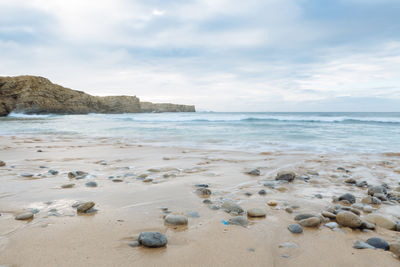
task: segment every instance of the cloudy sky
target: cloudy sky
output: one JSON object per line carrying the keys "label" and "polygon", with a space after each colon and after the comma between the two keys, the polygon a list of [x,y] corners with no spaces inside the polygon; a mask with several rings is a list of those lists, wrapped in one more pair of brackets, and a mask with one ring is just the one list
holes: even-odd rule
{"label": "cloudy sky", "polygon": [[145,101],[195,104],[198,110],[229,111],[400,111],[400,0],[394,0],[162,0],[0,0],[0,76],[9,76],[26,74],[43,76],[58,84],[97,95],[136,95]]}

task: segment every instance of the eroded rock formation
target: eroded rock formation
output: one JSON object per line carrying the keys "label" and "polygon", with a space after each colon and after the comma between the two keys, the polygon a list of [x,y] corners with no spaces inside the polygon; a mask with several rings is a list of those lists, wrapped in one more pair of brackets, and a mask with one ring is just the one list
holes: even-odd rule
{"label": "eroded rock formation", "polygon": [[69,89],[52,83],[46,78],[34,76],[18,76],[14,77],[0,77],[0,116],[6,116],[12,112],[16,112],[28,114],[46,114],[50,113],[59,114],[76,114],[99,113],[128,113],[151,112],[195,112],[195,106],[168,104],[155,104],[148,102],[141,103],[139,99],[135,96],[109,96],[105,97],[93,96],[80,91]]}

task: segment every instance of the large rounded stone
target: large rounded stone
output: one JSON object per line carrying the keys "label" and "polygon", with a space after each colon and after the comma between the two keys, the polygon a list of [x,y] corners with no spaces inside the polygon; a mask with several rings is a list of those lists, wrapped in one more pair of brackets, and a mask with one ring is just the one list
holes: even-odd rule
{"label": "large rounded stone", "polygon": [[349,193],[346,193],[339,197],[339,201],[346,200],[350,203],[352,204],[356,202],[356,200],[355,196]]}
{"label": "large rounded stone", "polygon": [[372,237],[374,238],[370,238],[365,242],[368,244],[376,248],[380,249],[389,250],[389,244],[384,240],[380,238]]}
{"label": "large rounded stone", "polygon": [[264,209],[258,208],[252,208],[248,210],[247,211],[247,215],[250,217],[265,217],[266,215],[266,211]]}
{"label": "large rounded stone", "polygon": [[167,244],[167,238],[162,234],[158,232],[144,232],[140,233],[138,240],[140,244],[146,247],[152,248],[156,248],[163,247]]}
{"label": "large rounded stone", "polygon": [[165,223],[169,225],[176,225],[174,226],[181,225],[187,225],[188,223],[188,218],[186,216],[182,215],[178,215],[170,214],[165,217]]}
{"label": "large rounded stone", "polygon": [[363,223],[360,217],[353,213],[348,211],[342,211],[337,214],[336,219],[338,224],[345,227],[355,228],[359,228],[362,224]]}
{"label": "large rounded stone", "polygon": [[299,221],[299,224],[304,227],[319,227],[321,223],[321,219],[317,217],[309,217],[311,218],[304,219]]}
{"label": "large rounded stone", "polygon": [[87,212],[87,211],[95,206],[95,203],[90,201],[91,202],[80,203],[82,204],[78,205],[77,210],[78,212],[83,213]]}
{"label": "large rounded stone", "polygon": [[244,210],[239,205],[235,203],[231,200],[225,200],[222,205],[221,208],[225,210],[225,211],[229,213],[234,212],[240,214],[244,212]]}
{"label": "large rounded stone", "polygon": [[388,218],[384,216],[377,214],[367,214],[369,215],[365,216],[365,220],[378,226],[383,228],[391,230],[395,230],[396,228],[396,222],[395,222]]}
{"label": "large rounded stone", "polygon": [[290,171],[281,171],[283,172],[279,172],[276,177],[275,180],[282,180],[290,182],[294,180],[296,176],[296,174],[294,172]]}
{"label": "large rounded stone", "polygon": [[29,220],[33,218],[34,216],[35,215],[31,212],[25,212],[23,213],[17,214],[15,218],[17,220]]}

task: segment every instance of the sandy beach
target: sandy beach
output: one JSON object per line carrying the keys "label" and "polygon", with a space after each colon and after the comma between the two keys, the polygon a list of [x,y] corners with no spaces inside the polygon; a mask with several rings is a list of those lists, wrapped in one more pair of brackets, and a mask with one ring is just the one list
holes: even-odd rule
{"label": "sandy beach", "polygon": [[[303,227],[303,234],[293,234],[288,229],[289,225],[295,223],[294,216],[305,213],[320,214],[326,207],[341,203],[332,203],[332,198],[347,193],[354,194],[358,204],[367,195],[367,189],[344,182],[350,178],[376,186],[385,183],[394,191],[399,186],[400,154],[323,154],[299,152],[268,152],[258,153],[144,146],[122,142],[111,138],[82,138],[56,135],[41,135],[33,137],[0,136],[0,159],[7,164],[0,168],[1,183],[0,192],[0,265],[11,266],[398,266],[400,261],[392,252],[379,249],[356,249],[352,247],[355,241],[378,237],[392,243],[400,238],[400,233],[377,226],[373,231],[338,227],[332,230],[322,224],[318,227]],[[231,199],[246,211],[252,208],[259,208],[267,212],[264,218],[248,218],[249,223],[246,227],[223,223],[236,216],[220,208],[225,199]],[[155,231],[165,234],[169,242],[166,247],[157,249],[130,246],[140,232]],[[373,205],[373,213],[382,214],[394,221],[399,220],[400,206],[394,202],[390,204]],[[163,221],[167,213],[185,215],[189,220],[187,226],[170,226]],[[94,201],[96,212],[79,214],[72,206],[78,201]],[[275,181],[279,171],[294,171],[297,177],[291,182]],[[32,210],[35,219],[26,221],[14,220],[17,213]],[[200,184],[206,184],[213,194],[202,197],[197,190]],[[89,174],[82,179],[68,178],[70,171],[82,171]],[[261,175],[250,175],[245,172],[258,169]],[[87,182],[96,182],[95,187],[86,186]],[[73,188],[62,188],[62,185],[72,184]],[[50,174],[48,170],[57,170],[57,174]],[[267,202],[276,202],[276,206],[269,206]],[[361,219],[368,214],[360,211]],[[208,198],[212,203],[202,202]]]}

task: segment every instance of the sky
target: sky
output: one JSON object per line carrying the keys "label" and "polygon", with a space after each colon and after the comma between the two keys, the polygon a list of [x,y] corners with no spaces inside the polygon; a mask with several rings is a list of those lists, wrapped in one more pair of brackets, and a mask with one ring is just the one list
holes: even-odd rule
{"label": "sky", "polygon": [[180,103],[196,105],[197,110],[210,111],[400,111],[400,0],[174,0],[0,0],[0,76],[31,75],[43,76],[58,84],[95,95],[136,95],[143,101]]}

